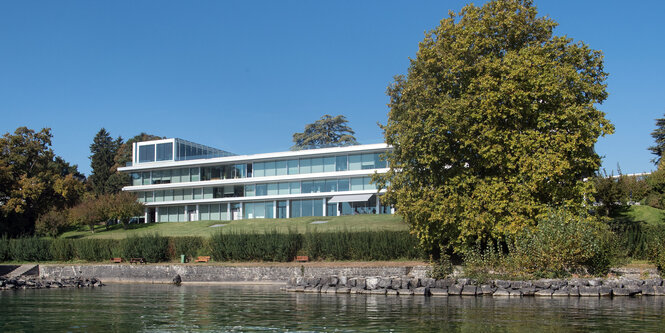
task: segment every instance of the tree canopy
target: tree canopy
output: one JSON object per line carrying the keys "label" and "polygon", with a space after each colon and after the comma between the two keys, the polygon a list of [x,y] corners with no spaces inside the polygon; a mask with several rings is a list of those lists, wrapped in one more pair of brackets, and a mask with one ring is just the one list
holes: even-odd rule
{"label": "tree canopy", "polygon": [[383,177],[377,177],[380,183],[389,184],[386,198],[393,204],[425,246],[434,254],[450,250],[461,251],[473,244],[490,240],[506,240],[546,215],[549,206],[561,206],[582,209],[585,197],[591,194],[591,184],[582,180],[593,175],[600,166],[600,158],[593,149],[599,136],[613,133],[613,126],[595,106],[607,97],[602,53],[572,39],[553,35],[556,24],[551,18],[537,16],[537,10],[529,0],[489,1],[481,7],[471,4],[441,20],[440,25],[426,34],[405,76],[397,76],[387,92],[390,98],[389,119],[384,128],[386,142],[394,147],[387,157],[391,170]]}
{"label": "tree canopy", "polygon": [[304,132],[293,134],[293,142],[296,144],[290,148],[293,150],[312,149],[319,148],[354,145],[358,144],[354,136],[355,132],[347,125],[348,121],[344,115],[331,116],[326,114],[316,121],[305,126]]}
{"label": "tree canopy", "polygon": [[113,173],[114,159],[119,148],[123,142],[121,136],[114,140],[103,127],[94,137],[93,142],[90,146],[91,155],[90,156],[92,172],[88,180],[90,188],[95,195],[101,195],[105,194],[116,193],[121,189],[115,184],[110,183],[110,179]]}
{"label": "tree canopy", "polygon": [[76,203],[84,192],[83,177],[77,170],[77,166],[71,165],[56,155],[50,147],[52,135],[49,128],[45,128],[38,132],[24,127],[20,127],[12,134],[7,133],[0,138],[0,234],[16,235],[29,234],[34,231],[35,222],[39,216],[52,209],[62,210]]}
{"label": "tree canopy", "polygon": [[665,151],[665,118],[658,118],[654,121],[656,121],[656,128],[651,134],[655,141],[655,145],[648,148],[656,157],[653,158],[652,161],[654,164],[659,165],[662,156]]}

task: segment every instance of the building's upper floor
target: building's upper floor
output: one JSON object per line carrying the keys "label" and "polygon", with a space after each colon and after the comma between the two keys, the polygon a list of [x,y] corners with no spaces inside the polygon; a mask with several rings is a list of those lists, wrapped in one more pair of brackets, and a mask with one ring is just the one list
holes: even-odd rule
{"label": "building's upper floor", "polygon": [[[123,167],[118,171],[129,172],[132,178],[130,189],[161,187],[167,184],[233,180],[261,181],[269,181],[277,179],[296,179],[311,178],[316,174],[327,177],[331,175],[350,176],[368,174],[379,169],[385,169],[387,165],[382,155],[390,148],[385,144],[376,144],[282,152],[247,155],[236,155],[217,149],[207,147],[208,155],[200,155],[201,151],[190,154],[187,147],[205,146],[178,139],[167,139],[135,143],[133,147],[133,166]],[[228,154],[224,156],[215,156],[219,154]],[[151,155],[154,159],[145,157]],[[185,143],[184,149],[180,146]]]}

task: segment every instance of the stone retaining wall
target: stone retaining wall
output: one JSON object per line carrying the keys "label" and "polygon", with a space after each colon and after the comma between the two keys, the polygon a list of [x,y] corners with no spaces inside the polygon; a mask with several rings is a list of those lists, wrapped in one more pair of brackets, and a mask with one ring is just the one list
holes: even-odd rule
{"label": "stone retaining wall", "polygon": [[82,276],[93,276],[102,280],[106,283],[113,282],[166,283],[171,283],[175,276],[179,275],[184,283],[193,282],[234,282],[257,283],[285,283],[295,277],[308,278],[333,275],[346,276],[409,276],[417,278],[425,278],[427,266],[346,267],[342,266],[322,267],[305,265],[299,266],[235,266],[183,264],[158,264],[140,265],[118,264],[92,264],[90,265],[40,265],[40,276],[47,278],[68,278]]}
{"label": "stone retaining wall", "polygon": [[531,281],[510,281],[496,280],[481,284],[469,279],[443,279],[421,278],[405,276],[395,276],[389,277],[383,276],[359,277],[337,276],[333,275],[321,277],[295,277],[290,280],[285,290],[295,292],[394,295],[447,296],[483,296],[506,297],[538,296],[553,297],[562,296],[571,297],[632,296],[665,296],[665,285],[660,277],[644,280],[623,278],[619,279],[571,279],[567,280],[553,279],[546,279]]}

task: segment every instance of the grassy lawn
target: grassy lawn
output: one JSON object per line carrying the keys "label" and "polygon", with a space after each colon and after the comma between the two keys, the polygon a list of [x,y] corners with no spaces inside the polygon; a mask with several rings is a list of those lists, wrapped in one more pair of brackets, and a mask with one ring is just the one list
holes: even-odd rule
{"label": "grassy lawn", "polygon": [[644,205],[634,205],[628,207],[620,212],[615,218],[619,218],[628,220],[636,222],[640,221],[648,224],[655,225],[665,224],[665,211],[659,209]]}
{"label": "grassy lawn", "polygon": [[[186,222],[154,223],[131,225],[129,230],[125,230],[119,225],[112,226],[109,231],[103,226],[98,226],[93,235],[88,228],[63,233],[62,238],[98,238],[115,239],[157,233],[163,236],[201,236],[208,237],[212,234],[217,232],[232,233],[230,232],[242,233],[287,232],[291,230],[301,233],[308,231],[319,231],[317,232],[342,230],[353,231],[393,231],[408,230],[407,225],[397,215],[357,215],[353,216],[327,217],[306,217],[286,219],[254,219],[231,221],[206,221]],[[328,221],[325,223],[311,223],[317,221]],[[223,225],[225,226],[211,227],[215,225]]]}

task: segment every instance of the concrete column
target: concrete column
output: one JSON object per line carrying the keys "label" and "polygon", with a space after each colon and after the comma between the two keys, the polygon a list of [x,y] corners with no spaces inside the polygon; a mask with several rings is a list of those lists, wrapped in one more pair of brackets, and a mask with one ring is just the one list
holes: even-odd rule
{"label": "concrete column", "polygon": [[286,217],[289,218],[291,217],[290,210],[290,200],[287,199],[286,202]]}
{"label": "concrete column", "polygon": [[228,203],[227,204],[227,220],[232,220],[231,206],[230,202]]}
{"label": "concrete column", "polygon": [[196,207],[196,221],[199,221],[200,219],[200,215],[199,204],[197,204]]}
{"label": "concrete column", "polygon": [[159,207],[155,207],[155,222],[159,222],[160,221],[159,218]]}
{"label": "concrete column", "polygon": [[189,206],[187,205],[184,206],[184,211],[185,217],[184,221],[189,221],[189,212],[188,210]]}
{"label": "concrete column", "polygon": [[239,220],[240,220],[244,218],[244,203],[239,203],[240,210],[239,211]]}
{"label": "concrete column", "polygon": [[391,207],[391,214],[395,214],[395,208],[393,207]]}
{"label": "concrete column", "polygon": [[273,202],[273,218],[277,218],[277,202],[275,199]]}
{"label": "concrete column", "polygon": [[144,223],[148,223],[149,221],[149,208],[147,207],[145,207],[144,212]]}
{"label": "concrete column", "polygon": [[380,210],[380,203],[379,196],[380,195],[376,194],[376,214],[379,214]]}
{"label": "concrete column", "polygon": [[337,216],[341,216],[341,203],[336,203],[337,213],[336,211]]}
{"label": "concrete column", "polygon": [[324,217],[327,216],[327,210],[326,199],[324,198],[322,199],[323,209],[323,215]]}

